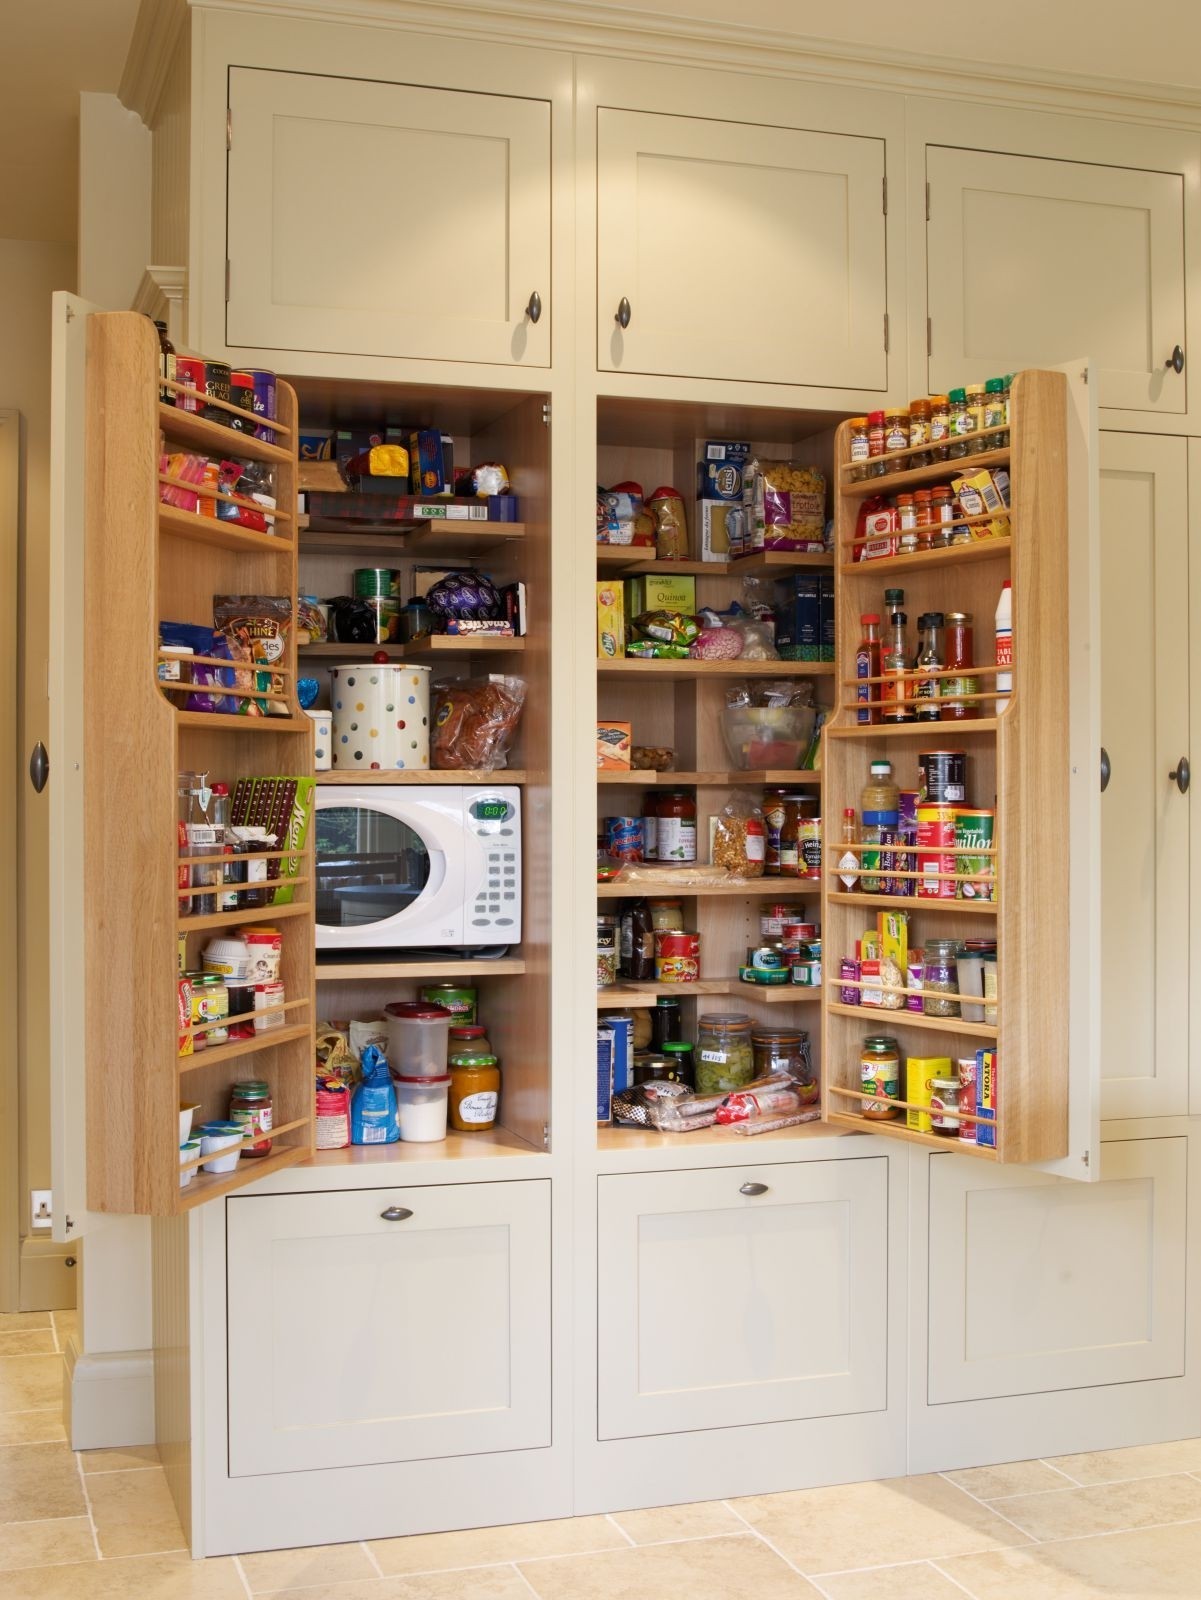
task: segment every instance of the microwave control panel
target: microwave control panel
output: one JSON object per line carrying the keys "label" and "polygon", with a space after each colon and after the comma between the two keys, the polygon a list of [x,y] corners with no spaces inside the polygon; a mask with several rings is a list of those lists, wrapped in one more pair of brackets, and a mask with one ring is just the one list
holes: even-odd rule
{"label": "microwave control panel", "polygon": [[465,824],[481,845],[485,863],[483,880],[474,900],[468,907],[468,926],[474,941],[494,929],[499,940],[512,943],[521,937],[521,821],[517,797],[509,798],[511,792],[468,789],[464,797]]}

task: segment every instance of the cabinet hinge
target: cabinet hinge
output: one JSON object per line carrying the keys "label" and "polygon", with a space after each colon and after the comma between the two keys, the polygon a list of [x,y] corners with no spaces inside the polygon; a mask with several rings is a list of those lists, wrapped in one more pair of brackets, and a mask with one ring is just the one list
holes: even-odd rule
{"label": "cabinet hinge", "polygon": [[882,179],[882,208],[884,216],[888,214],[888,182],[886,174]]}
{"label": "cabinet hinge", "polygon": [[926,323],[926,334],[927,356],[932,356],[932,320],[927,316]]}
{"label": "cabinet hinge", "polygon": [[225,301],[228,305],[230,299],[231,263],[228,257],[225,263],[225,282],[224,295]]}
{"label": "cabinet hinge", "polygon": [[543,402],[542,407],[542,418],[544,425],[549,427],[551,419],[551,406],[550,402]]}
{"label": "cabinet hinge", "polygon": [[883,318],[884,328],[884,347],[885,353],[888,353],[890,348],[890,337],[889,314],[885,313]]}
{"label": "cabinet hinge", "polygon": [[227,106],[226,123],[226,142],[227,152],[232,150],[232,109]]}
{"label": "cabinet hinge", "polygon": [[931,188],[928,181],[925,185],[925,214],[927,222],[931,221]]}
{"label": "cabinet hinge", "polygon": [[549,1150],[549,1125],[544,1122],[542,1130],[543,1146]]}

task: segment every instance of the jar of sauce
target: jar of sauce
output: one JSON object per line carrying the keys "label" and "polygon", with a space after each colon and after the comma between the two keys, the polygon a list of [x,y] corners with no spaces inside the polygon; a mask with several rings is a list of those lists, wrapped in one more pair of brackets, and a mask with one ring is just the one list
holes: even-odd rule
{"label": "jar of sauce", "polygon": [[463,1132],[487,1131],[495,1126],[500,1092],[500,1073],[496,1056],[487,1051],[455,1055],[450,1060],[449,1118],[453,1129]]}
{"label": "jar of sauce", "polygon": [[269,1154],[273,1143],[269,1136],[273,1123],[273,1106],[269,1088],[266,1080],[246,1080],[234,1084],[231,1092],[229,1121],[243,1125],[244,1138],[255,1136],[253,1144],[243,1146],[242,1157],[260,1158]]}
{"label": "jar of sauce", "polygon": [[[978,718],[979,712],[977,696],[979,684],[975,677],[942,678],[940,686],[940,714],[942,719],[961,720]],[[974,651],[972,617],[969,613],[947,612],[946,617],[945,654],[945,668],[970,669],[974,664]]]}
{"label": "jar of sauce", "polygon": [[865,1039],[861,1051],[861,1084],[865,1097],[860,1102],[861,1115],[874,1120],[895,1119],[900,1113],[900,1108],[890,1102],[900,1097],[900,1058],[897,1040],[891,1036],[873,1036]]}
{"label": "jar of sauce", "polygon": [[191,1020],[194,1029],[216,1022],[218,1025],[193,1034],[193,1051],[199,1051],[214,1045],[226,1043],[229,1039],[229,1031],[225,1023],[229,1016],[229,997],[224,978],[219,974],[206,971],[194,971],[183,974],[191,986],[192,999]]}
{"label": "jar of sauce", "polygon": [[674,864],[694,863],[697,859],[697,808],[695,798],[683,791],[668,791],[659,797],[657,839],[659,861]]}

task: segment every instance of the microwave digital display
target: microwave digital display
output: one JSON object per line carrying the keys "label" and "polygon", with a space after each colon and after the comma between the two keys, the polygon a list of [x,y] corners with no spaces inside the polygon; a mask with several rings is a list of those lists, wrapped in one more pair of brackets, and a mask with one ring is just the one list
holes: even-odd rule
{"label": "microwave digital display", "polygon": [[514,814],[514,809],[510,803],[503,799],[490,797],[472,802],[469,809],[470,816],[475,820],[489,822],[508,821]]}

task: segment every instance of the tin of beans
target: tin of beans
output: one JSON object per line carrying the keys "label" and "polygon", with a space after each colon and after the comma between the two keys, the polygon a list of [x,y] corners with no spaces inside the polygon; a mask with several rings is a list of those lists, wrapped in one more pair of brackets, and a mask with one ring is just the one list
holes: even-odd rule
{"label": "tin of beans", "polygon": [[611,816],[605,818],[605,831],[606,847],[608,854],[616,859],[627,862],[638,862],[643,860],[643,848],[644,838],[642,818],[629,816]]}

